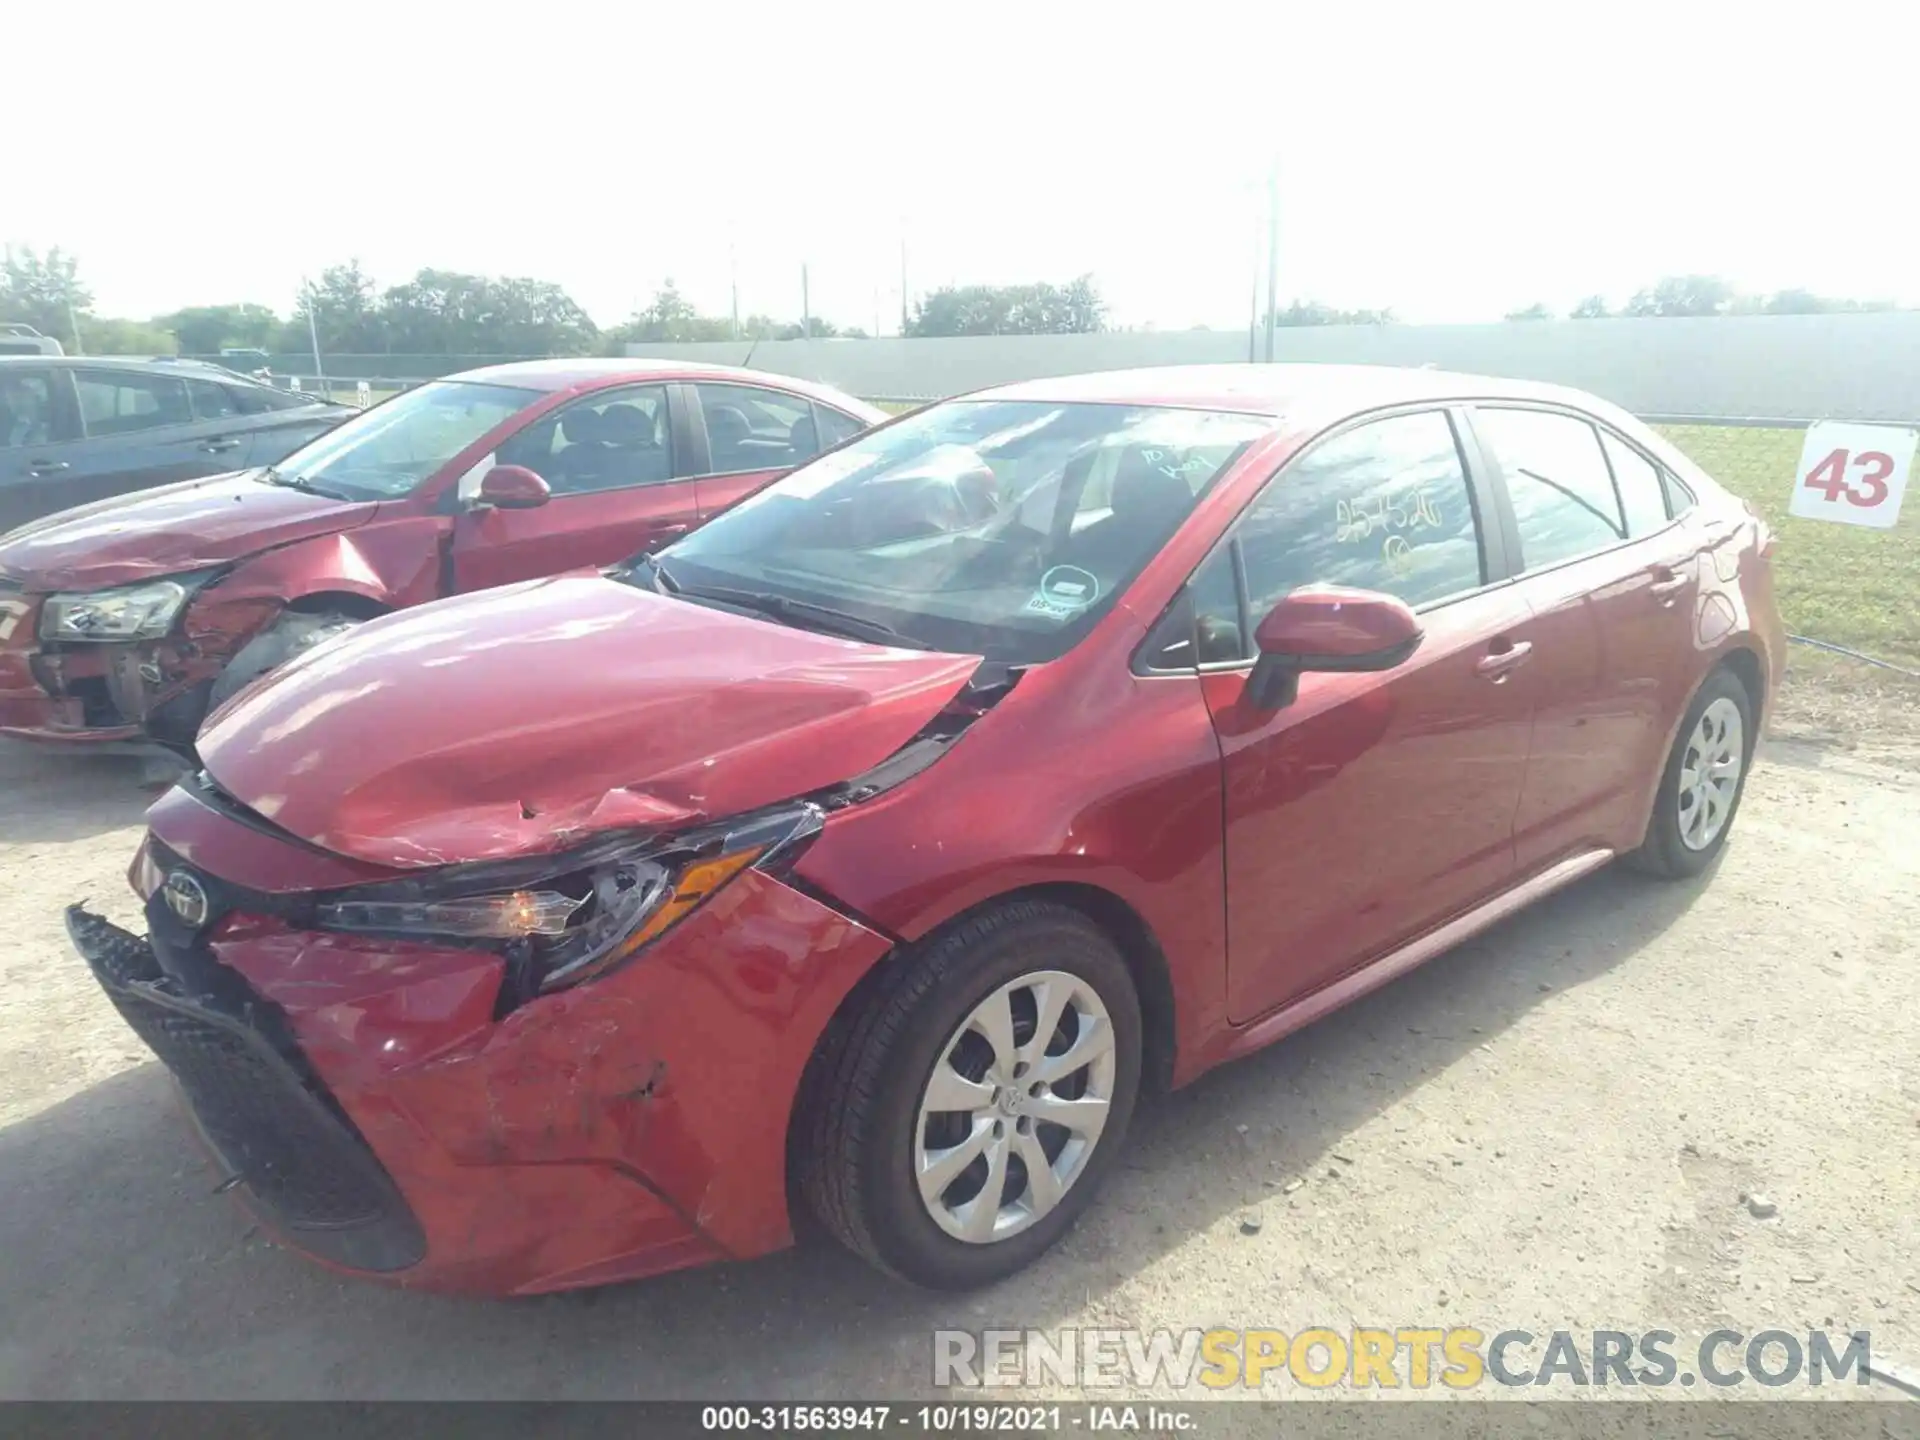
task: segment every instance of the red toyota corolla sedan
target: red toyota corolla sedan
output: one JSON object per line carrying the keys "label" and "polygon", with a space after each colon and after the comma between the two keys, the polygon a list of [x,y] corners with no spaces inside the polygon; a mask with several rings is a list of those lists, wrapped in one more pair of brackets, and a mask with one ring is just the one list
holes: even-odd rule
{"label": "red toyota corolla sedan", "polygon": [[1659,437],[1617,409],[1573,391],[1423,371],[1277,366],[1131,372],[1011,385],[904,416],[799,469],[655,557],[427,605],[331,640],[240,695],[208,723],[201,772],[157,802],[133,874],[152,933],[142,940],[75,907],[70,932],[125,1017],[175,1073],[222,1172],[263,1223],[321,1261],[414,1284],[506,1293],[588,1285],[779,1248],[792,1238],[791,1197],[869,1261],[926,1286],[975,1286],[1026,1265],[1058,1238],[1117,1159],[1137,1097],[1269,1043],[1617,856],[1665,877],[1700,873],[1724,845],[1782,660],[1764,525]]}
{"label": "red toyota corolla sedan", "polygon": [[77,506],[0,535],[0,736],[79,744],[151,739],[188,755],[207,709],[310,645],[370,618],[451,594],[607,563],[668,543],[794,465],[885,418],[883,411],[825,387],[746,370],[636,359],[514,362],[423,384],[331,430],[274,464]]}

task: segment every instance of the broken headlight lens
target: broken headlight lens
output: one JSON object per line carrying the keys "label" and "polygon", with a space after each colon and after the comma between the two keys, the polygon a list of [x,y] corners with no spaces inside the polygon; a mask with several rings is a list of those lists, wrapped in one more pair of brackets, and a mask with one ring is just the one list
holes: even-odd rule
{"label": "broken headlight lens", "polygon": [[538,990],[558,989],[603,973],[639,952],[748,868],[787,855],[819,828],[818,810],[804,805],[663,841],[606,842],[566,855],[453,867],[423,879],[356,888],[317,899],[312,922],[320,929],[395,936],[504,942],[527,947]]}
{"label": "broken headlight lens", "polygon": [[42,639],[68,641],[150,639],[166,636],[190,596],[209,578],[211,572],[198,572],[114,589],[49,596],[43,604],[39,632]]}

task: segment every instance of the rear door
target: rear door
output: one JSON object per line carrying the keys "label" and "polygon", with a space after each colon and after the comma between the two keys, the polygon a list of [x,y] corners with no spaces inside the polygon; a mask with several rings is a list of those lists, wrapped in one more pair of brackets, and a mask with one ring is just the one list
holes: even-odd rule
{"label": "rear door", "polygon": [[452,548],[454,588],[463,592],[557,573],[568,569],[606,565],[666,545],[699,522],[698,481],[680,473],[676,426],[666,385],[656,384],[595,391],[541,417],[500,446],[495,463],[521,465],[543,476],[552,497],[536,509],[504,510],[467,504],[456,520]]}
{"label": "rear door", "polygon": [[76,502],[65,499],[72,462],[72,442],[78,437],[78,421],[73,409],[71,388],[64,373],[54,367],[8,364],[0,367],[0,533]]}
{"label": "rear door", "polygon": [[694,442],[699,448],[701,519],[707,519],[750,495],[781,474],[865,428],[858,420],[799,395],[745,384],[700,382],[683,387],[693,398]]}
{"label": "rear door", "polygon": [[1513,532],[1521,589],[1535,615],[1537,703],[1525,783],[1515,823],[1516,858],[1521,871],[1533,871],[1579,847],[1632,845],[1647,786],[1661,764],[1689,671],[1699,561],[1686,527],[1672,521],[1660,469],[1635,447],[1583,414],[1554,408],[1482,404],[1470,411],[1473,430],[1499,481],[1498,497]]}
{"label": "rear door", "polygon": [[208,448],[208,437],[195,422],[185,377],[157,371],[78,367],[71,370],[84,439],[74,444],[67,456],[68,504],[78,504],[237,468],[228,450]]}
{"label": "rear door", "polygon": [[[1469,472],[1452,416],[1439,408],[1365,420],[1312,445],[1271,480],[1191,584],[1203,687],[1221,745],[1225,777],[1230,1015],[1245,1022],[1323,986],[1505,886],[1513,872],[1512,822],[1524,772],[1532,699],[1525,677],[1527,607],[1505,576],[1500,532],[1481,523],[1486,491]],[[1395,594],[1417,609],[1425,636],[1409,661],[1381,674],[1304,674],[1295,702],[1270,712],[1245,699],[1257,622],[1286,592],[1320,582]]]}

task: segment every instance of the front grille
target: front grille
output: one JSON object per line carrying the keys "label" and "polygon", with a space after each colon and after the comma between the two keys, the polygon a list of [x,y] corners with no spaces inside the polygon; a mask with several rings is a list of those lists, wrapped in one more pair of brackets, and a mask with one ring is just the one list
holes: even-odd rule
{"label": "front grille", "polygon": [[235,1182],[244,1184],[293,1243],[323,1259],[366,1271],[396,1271],[417,1263],[425,1251],[424,1237],[406,1202],[373,1153],[282,1034],[284,1021],[225,966],[219,995],[189,994],[178,978],[163,971],[151,944],[75,906],[68,909],[68,932],[118,1010],[178,1081],[202,1133]]}

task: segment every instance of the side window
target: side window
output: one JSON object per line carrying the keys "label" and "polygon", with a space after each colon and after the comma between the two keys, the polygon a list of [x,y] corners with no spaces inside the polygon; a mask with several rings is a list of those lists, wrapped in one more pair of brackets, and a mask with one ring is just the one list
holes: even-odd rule
{"label": "side window", "polygon": [[665,387],[653,385],[593,393],[537,421],[501,445],[497,463],[521,465],[540,473],[556,496],[589,493],[664,482],[673,476]]}
{"label": "side window", "polygon": [[50,378],[47,371],[31,371],[9,367],[0,370],[0,449],[18,448],[50,443],[61,438],[56,432]]}
{"label": "side window", "polygon": [[862,421],[817,403],[813,409],[818,430],[819,448],[824,451],[859,433],[866,427]]}
{"label": "side window", "polygon": [[1649,460],[1613,435],[1602,431],[1602,442],[1624,512],[1628,535],[1634,537],[1655,532],[1669,524],[1667,500],[1661,471]]}
{"label": "side window", "polygon": [[178,377],[127,372],[77,370],[74,374],[82,418],[89,436],[113,436],[190,423],[192,416],[185,381]]}
{"label": "side window", "polygon": [[213,382],[200,380],[187,380],[186,383],[191,400],[194,418],[203,420],[225,418],[237,415],[240,411],[233,392],[224,386]]}
{"label": "side window", "polygon": [[816,424],[814,407],[808,401],[779,392],[740,385],[699,383],[694,387],[706,426],[711,454],[711,473],[719,474],[766,469],[789,468],[818,453],[822,447]]}
{"label": "side window", "polygon": [[1541,411],[1486,408],[1475,412],[1475,428],[1495,453],[1516,518],[1524,566],[1530,570],[1605,548],[1627,537],[1628,532],[1598,436],[1591,425],[1570,415]]}
{"label": "side window", "polygon": [[1256,620],[1292,589],[1311,584],[1333,584],[1386,592],[1416,606],[1477,588],[1484,581],[1481,549],[1469,486],[1450,420],[1437,410],[1376,420],[1315,445],[1283,468],[1237,524],[1251,614]]}
{"label": "side window", "polygon": [[1696,502],[1692,491],[1682,482],[1670,472],[1663,470],[1661,474],[1667,498],[1669,514],[1676,519],[1690,511]]}

